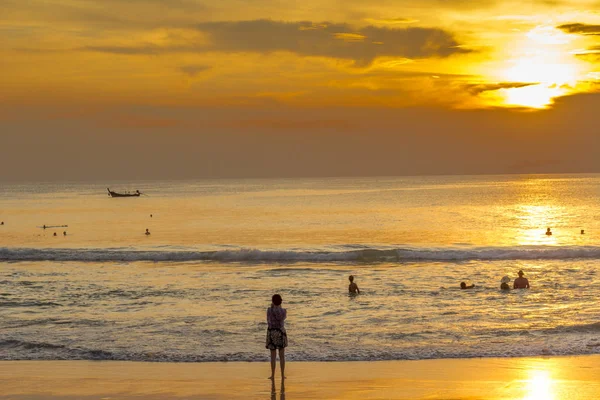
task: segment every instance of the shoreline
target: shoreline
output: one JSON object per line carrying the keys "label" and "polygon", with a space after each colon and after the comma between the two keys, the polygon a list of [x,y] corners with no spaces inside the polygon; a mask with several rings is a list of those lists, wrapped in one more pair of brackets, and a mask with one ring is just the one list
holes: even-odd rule
{"label": "shoreline", "polygon": [[286,369],[287,378],[282,392],[279,370],[273,387],[268,378],[270,365],[266,362],[222,362],[188,363],[117,361],[0,361],[0,399],[64,400],[85,399],[147,399],[151,400],[200,398],[205,399],[290,399],[531,399],[557,400],[564,399],[595,399],[600,391],[600,355],[520,357],[382,361],[337,361],[315,362],[308,361],[288,362]]}

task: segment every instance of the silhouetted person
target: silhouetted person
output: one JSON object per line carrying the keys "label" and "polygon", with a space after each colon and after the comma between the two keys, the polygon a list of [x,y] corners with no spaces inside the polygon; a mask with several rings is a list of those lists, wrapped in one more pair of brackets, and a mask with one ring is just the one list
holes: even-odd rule
{"label": "silhouetted person", "polygon": [[510,290],[510,286],[506,282],[502,282],[500,288],[502,290]]}
{"label": "silhouetted person", "polygon": [[474,284],[467,286],[465,282],[461,282],[460,284],[460,288],[463,290],[467,289],[471,289],[475,287],[475,285]]}
{"label": "silhouetted person", "polygon": [[268,325],[266,340],[266,348],[270,350],[271,364],[271,375],[268,379],[274,379],[275,373],[277,349],[279,353],[282,380],[285,379],[284,371],[285,367],[285,349],[288,345],[287,333],[285,329],[284,322],[287,316],[287,310],[281,307],[282,301],[282,297],[278,294],[272,295],[272,304],[267,310],[266,316]]}
{"label": "silhouetted person", "polygon": [[545,234],[548,236],[551,236],[552,235],[551,228],[547,228],[547,230]]}
{"label": "silhouetted person", "polygon": [[354,277],[355,276],[351,275],[349,277],[350,284],[349,285],[349,293],[352,294],[360,294],[360,291],[356,283],[354,283]]}
{"label": "silhouetted person", "polygon": [[43,229],[46,229],[47,228],[45,224],[43,225]]}
{"label": "silhouetted person", "polygon": [[530,288],[530,283],[529,285],[528,279],[523,277],[524,273],[521,269],[518,273],[519,277],[514,280],[513,288],[516,289],[521,289]]}
{"label": "silhouetted person", "polygon": [[3,220],[0,224],[0,225],[4,225],[4,221]]}
{"label": "silhouetted person", "polygon": [[153,216],[151,213],[150,215],[151,219]]}
{"label": "silhouetted person", "polygon": [[67,232],[65,230],[63,233],[63,236],[67,236]]}
{"label": "silhouetted person", "polygon": [[54,236],[55,236],[56,238],[57,234],[55,231],[53,235]]}
{"label": "silhouetted person", "polygon": [[585,230],[582,229],[580,232],[581,235],[585,234]]}
{"label": "silhouetted person", "polygon": [[152,233],[150,233],[148,228],[146,228],[146,229],[145,235],[149,235]]}

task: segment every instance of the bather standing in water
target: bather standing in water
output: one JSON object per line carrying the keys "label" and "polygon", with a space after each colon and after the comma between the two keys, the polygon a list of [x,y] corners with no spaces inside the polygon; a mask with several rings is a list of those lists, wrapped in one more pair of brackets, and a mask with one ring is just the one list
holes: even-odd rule
{"label": "bather standing in water", "polygon": [[525,288],[529,289],[530,287],[530,283],[529,285],[528,279],[523,277],[524,273],[521,269],[518,273],[519,277],[514,280],[513,288],[516,289],[525,289]]}
{"label": "bather standing in water", "polygon": [[349,293],[352,294],[360,294],[360,290],[357,285],[358,284],[354,283],[354,277],[355,276],[351,275],[349,277],[350,284],[349,285]]}
{"label": "bather standing in water", "polygon": [[279,351],[281,374],[282,379],[285,379],[284,371],[285,369],[285,349],[288,345],[287,333],[285,329],[284,322],[287,317],[287,310],[281,307],[282,301],[282,297],[278,294],[272,295],[272,304],[267,310],[267,320],[268,326],[266,338],[266,348],[270,350],[271,362],[271,375],[268,379],[274,379],[275,374],[277,350]]}

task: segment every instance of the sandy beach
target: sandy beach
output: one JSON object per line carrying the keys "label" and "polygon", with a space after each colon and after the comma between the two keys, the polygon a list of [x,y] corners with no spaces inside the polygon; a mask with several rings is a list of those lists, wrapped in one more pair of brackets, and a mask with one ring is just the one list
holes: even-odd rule
{"label": "sandy beach", "polygon": [[0,399],[268,399],[526,399],[530,400],[595,399],[600,391],[600,355],[589,356],[534,358],[451,359],[439,360],[364,362],[298,362],[289,364],[288,377],[282,392],[279,375],[273,388],[268,378],[268,363],[164,363],[69,361],[0,361]]}

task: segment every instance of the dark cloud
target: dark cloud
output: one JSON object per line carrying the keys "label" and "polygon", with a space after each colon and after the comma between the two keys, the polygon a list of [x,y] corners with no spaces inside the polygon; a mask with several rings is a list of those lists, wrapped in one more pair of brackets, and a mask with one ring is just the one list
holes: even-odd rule
{"label": "dark cloud", "polygon": [[203,65],[186,65],[179,68],[182,72],[191,77],[194,77],[200,73],[211,69],[212,67],[211,66]]}
{"label": "dark cloud", "polygon": [[465,85],[466,90],[470,93],[476,95],[489,91],[494,91],[503,89],[520,88],[539,84],[538,83],[510,82],[504,82],[502,83],[495,83],[475,84],[471,84]]}
{"label": "dark cloud", "polygon": [[[168,51],[177,51],[181,47],[166,48],[162,46],[152,45],[146,45],[142,46],[85,46],[76,50],[95,52],[116,54],[119,55],[154,55]],[[184,51],[183,47],[181,50]]]}
{"label": "dark cloud", "polygon": [[354,60],[360,64],[368,64],[378,57],[384,56],[413,58],[442,57],[469,52],[460,47],[453,35],[443,29],[414,27],[400,28],[387,28],[371,26],[356,28],[344,23],[283,22],[268,20],[254,20],[250,21],[210,22],[197,25],[198,29],[210,36],[212,50],[236,52],[245,51],[267,53],[278,51],[287,51],[307,56],[320,56]]}
{"label": "dark cloud", "polygon": [[192,39],[186,45],[164,46],[151,45],[133,46],[87,46],[81,50],[119,54],[153,54],[175,52],[247,52],[270,53],[280,51],[286,51],[305,56],[315,56],[353,60],[360,65],[369,65],[375,58],[384,56],[412,58],[445,57],[455,54],[467,53],[471,50],[461,48],[452,34],[442,29],[413,27],[401,28],[387,28],[371,26],[356,29],[347,24],[300,22],[284,22],[268,20],[213,22],[201,23],[195,27],[209,36],[209,43],[195,43]]}
{"label": "dark cloud", "polygon": [[578,23],[571,23],[569,24],[565,24],[557,26],[557,28],[565,32],[574,34],[587,35],[600,35],[600,25],[594,25]]}

